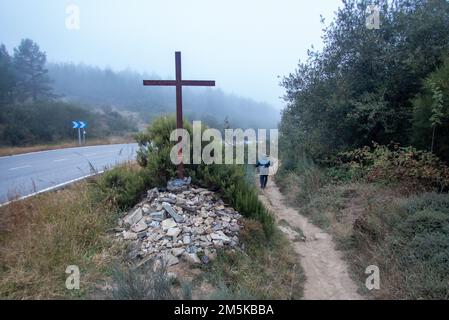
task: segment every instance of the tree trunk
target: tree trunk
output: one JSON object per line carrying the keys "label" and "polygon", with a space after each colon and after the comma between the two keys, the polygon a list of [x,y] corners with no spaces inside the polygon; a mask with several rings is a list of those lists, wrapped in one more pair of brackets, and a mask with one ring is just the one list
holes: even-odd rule
{"label": "tree trunk", "polygon": [[433,127],[432,139],[431,148],[431,149],[432,154],[434,150],[434,146],[435,136],[436,126]]}

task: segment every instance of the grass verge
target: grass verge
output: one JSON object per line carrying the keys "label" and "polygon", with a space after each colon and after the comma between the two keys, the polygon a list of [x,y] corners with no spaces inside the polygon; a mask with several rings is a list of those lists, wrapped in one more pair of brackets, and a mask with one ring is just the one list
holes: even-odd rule
{"label": "grass verge", "polygon": [[[44,299],[67,298],[81,298],[87,293],[91,283],[99,277],[109,261],[108,255],[109,243],[105,237],[106,230],[114,224],[114,215],[108,207],[92,201],[89,192],[88,182],[82,182],[67,189],[52,193],[45,194],[22,201],[15,202],[7,206],[0,208],[1,225],[0,246],[0,258],[1,262],[0,277],[0,297],[15,299]],[[65,272],[69,265],[77,265],[80,270],[80,290],[68,291],[65,286],[65,281],[68,276]]]}
{"label": "grass verge", "polygon": [[241,239],[245,246],[245,251],[222,251],[212,265],[206,269],[205,277],[218,289],[210,298],[216,299],[281,299],[296,300],[302,297],[305,277],[301,268],[298,264],[296,255],[285,236],[277,229],[268,241],[260,221],[246,220],[245,226],[240,235]]}
{"label": "grass verge", "polygon": [[[135,282],[141,275],[134,275],[127,270],[121,282],[127,284],[127,288],[118,288],[118,292],[132,293],[128,295],[109,296],[99,291],[98,286],[113,275],[112,271],[123,255],[124,249],[108,235],[108,231],[115,227],[116,220],[122,211],[133,206],[148,187],[146,170],[137,166],[128,164],[114,169],[99,177],[91,178],[62,190],[44,194],[8,205],[0,208],[0,297],[8,299],[59,299],[124,298],[135,297],[135,290],[139,291],[137,296],[146,298],[155,296],[148,286],[134,286]],[[303,275],[288,241],[280,232],[273,228],[273,232],[267,233],[266,223],[257,221],[258,215],[245,220],[245,226],[240,237],[245,250],[225,251],[220,252],[216,260],[209,265],[203,267],[199,277],[209,283],[214,288],[207,290],[208,294],[199,296],[198,292],[188,293],[197,297],[236,299],[243,297],[259,299],[299,299],[302,293]],[[65,283],[67,277],[66,268],[71,265],[77,265],[80,270],[80,290],[66,290]],[[247,215],[251,217],[251,210],[261,210],[252,197],[247,206],[242,199],[239,199],[241,208],[248,211]],[[167,281],[160,277],[154,277],[166,288]],[[174,293],[184,290],[179,285],[172,288]],[[140,292],[138,288],[144,288],[146,292]],[[189,295],[183,294],[175,296],[184,297]],[[194,291],[199,287],[192,286]]]}
{"label": "grass verge", "polygon": [[[55,150],[69,148],[79,147],[78,141],[68,141],[52,144],[46,144],[30,146],[18,147],[14,147],[0,146],[0,157],[4,156],[8,156],[28,153],[42,151]],[[88,139],[85,146],[107,145],[110,144],[135,143],[133,139],[130,135],[129,137],[110,137],[102,139]]]}
{"label": "grass verge", "polygon": [[[307,189],[308,185],[292,183],[302,181],[291,173],[279,181],[291,205],[298,207],[312,222],[331,233],[337,242],[339,248],[343,251],[350,266],[352,275],[366,296],[376,299],[449,299],[449,293],[449,209],[449,198],[448,194],[422,193],[412,195],[403,192],[401,185],[390,186],[383,184],[361,182],[346,182],[326,184],[315,190],[313,194],[301,189]],[[380,270],[380,290],[368,291],[364,284],[368,276],[365,271],[369,265],[377,265]],[[311,194],[306,199],[303,194]]]}

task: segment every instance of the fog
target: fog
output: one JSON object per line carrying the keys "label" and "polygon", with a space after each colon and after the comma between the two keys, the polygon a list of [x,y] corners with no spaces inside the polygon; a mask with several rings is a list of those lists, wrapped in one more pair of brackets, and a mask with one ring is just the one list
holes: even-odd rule
{"label": "fog", "polygon": [[[0,5],[0,40],[10,52],[22,38],[31,38],[45,51],[50,62],[70,62],[110,68],[116,71],[127,69],[144,73],[157,74],[166,79],[174,77],[174,51],[183,51],[183,75],[185,79],[209,79],[216,80],[218,88],[225,92],[246,97],[281,108],[283,91],[279,86],[279,77],[294,71],[299,59],[305,59],[307,50],[312,44],[318,49],[321,45],[320,13],[329,20],[341,1],[337,0],[311,1],[307,0],[271,1],[256,0],[240,1],[233,0],[219,1],[202,0],[188,1],[179,0],[161,1],[130,0],[126,1],[94,0],[55,1],[51,0],[1,0]],[[66,28],[67,8],[72,3],[80,9],[80,29],[70,30]]]}

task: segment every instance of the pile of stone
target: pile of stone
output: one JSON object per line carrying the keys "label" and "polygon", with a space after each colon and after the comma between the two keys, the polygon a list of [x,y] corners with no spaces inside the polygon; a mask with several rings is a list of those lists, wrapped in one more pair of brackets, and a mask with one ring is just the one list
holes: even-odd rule
{"label": "pile of stone", "polygon": [[130,259],[136,260],[138,266],[148,261],[162,258],[168,266],[178,264],[181,258],[192,264],[207,263],[215,258],[217,248],[230,247],[237,247],[239,243],[238,234],[240,229],[239,220],[242,216],[233,209],[227,206],[212,192],[206,189],[187,186],[177,186],[165,191],[160,191],[156,188],[149,191],[146,200],[137,205],[132,211],[119,221],[120,228],[116,228],[118,237],[131,242]]}

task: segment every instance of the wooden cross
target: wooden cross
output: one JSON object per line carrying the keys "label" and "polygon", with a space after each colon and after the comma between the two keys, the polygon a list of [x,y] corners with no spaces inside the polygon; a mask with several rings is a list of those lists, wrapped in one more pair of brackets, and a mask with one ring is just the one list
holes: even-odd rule
{"label": "wooden cross", "polygon": [[[182,80],[181,65],[181,52],[175,52],[176,78],[176,80],[144,80],[143,83],[144,86],[176,86],[176,115],[177,129],[183,129],[183,120],[182,97],[182,86],[215,86],[215,81],[188,80]],[[178,166],[178,178],[183,179],[184,177],[184,168],[182,160]],[[182,158],[182,149],[180,145],[178,153],[178,157]],[[181,141],[181,137],[179,137],[179,142]]]}

